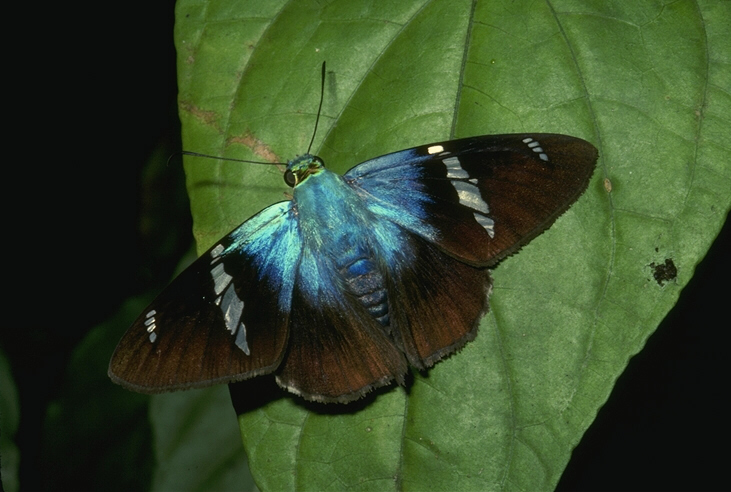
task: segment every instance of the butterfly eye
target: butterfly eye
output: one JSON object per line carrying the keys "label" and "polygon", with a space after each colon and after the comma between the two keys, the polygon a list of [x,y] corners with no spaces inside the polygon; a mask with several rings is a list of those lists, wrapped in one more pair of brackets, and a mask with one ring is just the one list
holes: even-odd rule
{"label": "butterfly eye", "polygon": [[293,188],[296,184],[296,180],[294,174],[290,170],[286,170],[283,177],[285,182],[288,186]]}

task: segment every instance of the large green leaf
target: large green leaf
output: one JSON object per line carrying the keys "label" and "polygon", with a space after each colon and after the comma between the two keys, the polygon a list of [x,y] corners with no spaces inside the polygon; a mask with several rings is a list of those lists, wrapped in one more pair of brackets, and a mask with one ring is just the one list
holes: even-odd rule
{"label": "large green leaf", "polygon": [[[639,350],[675,301],[722,225],[730,205],[731,169],[728,158],[731,79],[730,2],[528,2],[427,0],[380,3],[348,0],[252,2],[183,0],[177,6],[176,44],[178,49],[180,111],[185,149],[212,154],[280,162],[307,151],[318,100],[320,62],[328,61],[324,115],[313,150],[340,172],[370,157],[435,140],[491,133],[560,132],[587,138],[600,149],[599,168],[585,196],[548,231],[496,269],[492,306],[476,341],[423,376],[417,374],[409,393],[396,387],[357,411],[308,406],[296,397],[280,398],[240,415],[239,423],[254,477],[262,490],[316,489],[437,490],[549,489],[555,486],[568,459],[631,356]],[[282,174],[274,167],[188,159],[185,165],[200,251],[261,208],[283,198]],[[668,258],[677,266],[677,279],[661,283],[653,280],[653,267]]]}

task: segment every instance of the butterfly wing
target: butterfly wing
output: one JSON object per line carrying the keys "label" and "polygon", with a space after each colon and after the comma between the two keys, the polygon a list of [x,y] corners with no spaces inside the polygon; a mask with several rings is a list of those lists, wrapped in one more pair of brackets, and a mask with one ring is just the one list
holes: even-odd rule
{"label": "butterfly wing", "polygon": [[219,241],[172,282],[131,326],[118,345],[110,362],[109,375],[113,381],[135,391],[149,393],[208,386],[213,384],[237,381],[274,371],[282,361],[288,339],[291,304],[296,270],[300,260],[302,245],[299,227],[290,202],[281,202],[265,209]]}
{"label": "butterfly wing", "polygon": [[405,249],[413,254],[408,271],[392,270],[388,277],[388,284],[392,335],[405,354],[410,364],[420,370],[430,367],[446,356],[460,349],[468,342],[475,338],[480,320],[488,309],[488,298],[492,288],[492,280],[487,268],[476,268],[443,253],[439,248],[417,236],[412,236],[409,240],[410,246]]}
{"label": "butterfly wing", "polygon": [[476,137],[427,145],[390,154],[368,161],[350,170],[344,178],[363,195],[365,205],[374,215],[399,226],[405,239],[401,243],[412,257],[403,257],[391,271],[388,282],[392,316],[392,330],[412,365],[418,368],[429,367],[445,356],[459,349],[475,337],[480,317],[489,309],[487,300],[492,284],[487,268],[515,251],[549,227],[586,189],[597,159],[597,150],[586,141],[564,135],[542,134],[520,134]]}
{"label": "butterfly wing", "polygon": [[371,390],[394,381],[403,384],[408,367],[402,352],[387,335],[381,326],[354,297],[340,281],[342,278],[325,256],[315,249],[305,248],[299,270],[297,283],[294,290],[291,317],[291,330],[287,354],[277,375],[278,384],[292,392],[313,401],[345,403],[359,398]]}
{"label": "butterfly wing", "polygon": [[354,167],[345,175],[346,179],[372,197],[368,206],[374,213],[390,220],[434,244],[451,256],[477,266],[492,266],[547,229],[586,189],[596,164],[597,150],[593,145],[579,138],[556,134],[508,134],[475,137],[426,145],[382,156]]}

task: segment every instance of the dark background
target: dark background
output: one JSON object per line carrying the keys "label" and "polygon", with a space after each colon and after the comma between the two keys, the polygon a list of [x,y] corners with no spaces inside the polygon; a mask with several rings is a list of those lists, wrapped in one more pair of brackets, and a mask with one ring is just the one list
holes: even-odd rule
{"label": "dark background", "polygon": [[[174,2],[128,3],[115,12],[96,12],[92,21],[65,10],[51,27],[32,63],[21,57],[12,72],[21,96],[11,95],[11,105],[20,102],[34,109],[11,121],[19,136],[6,141],[7,189],[11,203],[6,218],[9,273],[6,281],[14,292],[9,308],[10,321],[0,332],[0,343],[9,356],[21,400],[21,424],[16,440],[21,452],[21,490],[36,490],[43,487],[41,448],[43,422],[48,404],[57,394],[70,353],[90,328],[107,318],[130,296],[160,288],[171,278],[175,265],[192,243],[180,161],[174,160],[151,178],[145,166],[156,151],[168,155],[179,149],[173,38]],[[729,345],[728,321],[723,322],[728,293],[730,239],[728,223],[673,310],[620,378],[614,392],[575,451],[558,490],[656,490],[721,489],[725,474],[728,419],[724,403],[727,369],[721,357]]]}

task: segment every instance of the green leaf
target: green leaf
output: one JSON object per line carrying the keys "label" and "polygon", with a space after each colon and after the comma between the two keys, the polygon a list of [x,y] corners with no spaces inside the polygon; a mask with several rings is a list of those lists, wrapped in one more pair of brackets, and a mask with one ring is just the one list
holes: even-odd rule
{"label": "green leaf", "polygon": [[[552,228],[494,270],[495,286],[489,312],[475,341],[416,380],[409,394],[396,387],[357,412],[344,407],[322,412],[294,397],[282,398],[240,416],[239,423],[254,477],[262,490],[322,489],[439,490],[551,489],[555,486],[570,456],[631,357],[638,352],[676,300],[724,222],[731,200],[729,115],[731,110],[730,2],[599,2],[405,1],[382,4],[345,0],[323,4],[305,1],[240,3],[180,0],[176,14],[180,111],[185,149],[230,157],[282,162],[307,150],[318,102],[320,62],[327,60],[328,71],[323,115],[313,149],[331,168],[342,172],[367,158],[440,139],[507,132],[560,132],[588,139],[600,149],[599,167],[586,194]],[[187,159],[186,170],[200,251],[257,211],[284,198],[281,172],[274,167]],[[677,278],[661,284],[653,279],[653,267],[668,258],[677,266]]]}
{"label": "green leaf", "polygon": [[155,431],[155,443],[157,464],[152,484],[152,490],[166,491],[177,490],[196,491],[250,491],[256,489],[248,471],[240,440],[235,438],[236,432],[235,415],[230,405],[230,399],[226,386],[220,385],[215,387],[183,393],[171,393],[153,396],[150,408],[151,423]]}

